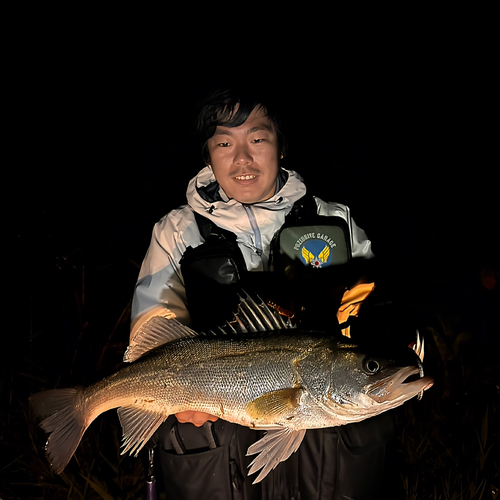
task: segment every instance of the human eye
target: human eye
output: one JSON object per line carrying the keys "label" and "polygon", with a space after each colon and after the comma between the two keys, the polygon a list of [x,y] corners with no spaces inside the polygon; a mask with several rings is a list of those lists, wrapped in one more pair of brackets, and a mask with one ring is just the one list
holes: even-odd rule
{"label": "human eye", "polygon": [[265,139],[263,138],[257,138],[259,139],[254,139],[252,142],[255,144],[259,144],[265,141]]}
{"label": "human eye", "polygon": [[229,143],[227,142],[224,142],[216,144],[220,147],[224,148],[229,147]]}

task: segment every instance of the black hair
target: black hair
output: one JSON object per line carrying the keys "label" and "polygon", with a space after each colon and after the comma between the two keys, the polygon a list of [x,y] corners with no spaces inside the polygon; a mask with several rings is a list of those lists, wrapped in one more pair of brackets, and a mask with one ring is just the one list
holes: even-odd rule
{"label": "black hair", "polygon": [[234,88],[227,88],[219,89],[209,95],[204,101],[196,123],[198,133],[202,143],[202,152],[203,158],[206,163],[210,163],[210,157],[208,149],[208,141],[215,133],[217,126],[222,125],[229,127],[237,127],[241,125],[246,121],[253,110],[261,108],[265,110],[267,116],[274,126],[277,136],[279,152],[284,156],[286,152],[286,142],[278,118],[276,111],[269,99],[262,95],[258,95],[255,91],[249,91],[245,89],[239,89]]}

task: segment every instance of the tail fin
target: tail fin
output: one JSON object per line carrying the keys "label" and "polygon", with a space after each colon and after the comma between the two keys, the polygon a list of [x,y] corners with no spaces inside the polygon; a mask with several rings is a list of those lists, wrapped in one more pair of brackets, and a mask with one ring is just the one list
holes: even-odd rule
{"label": "tail fin", "polygon": [[39,424],[45,432],[50,433],[45,448],[52,470],[58,474],[62,472],[75,452],[88,425],[85,421],[84,409],[81,404],[82,389],[70,388],[72,389],[55,389],[36,394],[30,398],[34,412],[38,416],[50,415]]}

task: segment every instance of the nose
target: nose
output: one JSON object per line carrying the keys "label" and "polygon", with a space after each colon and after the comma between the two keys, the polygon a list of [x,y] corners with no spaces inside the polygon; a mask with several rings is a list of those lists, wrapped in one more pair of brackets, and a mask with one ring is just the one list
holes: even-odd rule
{"label": "nose", "polygon": [[241,146],[235,151],[234,164],[237,166],[245,166],[249,165],[253,162],[253,158],[250,153],[247,147],[245,146]]}

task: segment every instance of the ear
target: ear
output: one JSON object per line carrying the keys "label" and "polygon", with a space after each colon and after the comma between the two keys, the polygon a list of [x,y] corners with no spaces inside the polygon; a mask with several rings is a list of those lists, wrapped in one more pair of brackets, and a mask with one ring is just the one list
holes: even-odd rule
{"label": "ear", "polygon": [[202,146],[201,151],[201,155],[205,164],[208,165],[212,164],[211,163],[211,158],[208,146],[208,139]]}

